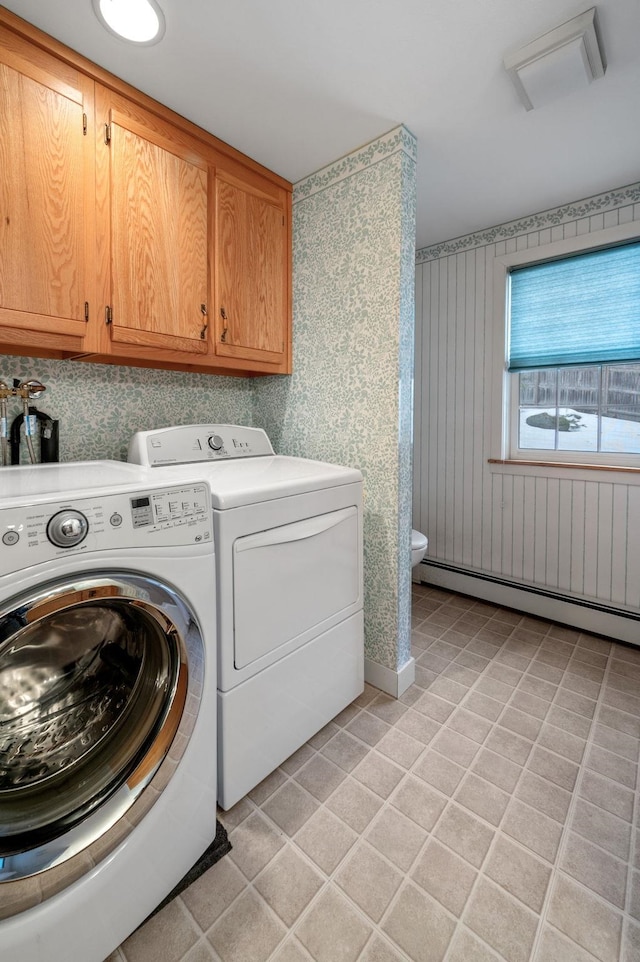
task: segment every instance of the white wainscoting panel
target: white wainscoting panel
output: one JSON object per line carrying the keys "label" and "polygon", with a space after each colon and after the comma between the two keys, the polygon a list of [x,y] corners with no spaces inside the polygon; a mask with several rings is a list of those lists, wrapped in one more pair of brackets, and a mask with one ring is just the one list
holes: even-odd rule
{"label": "white wainscoting panel", "polygon": [[416,269],[416,318],[413,525],[429,536],[428,560],[573,597],[633,611],[640,609],[640,475],[557,467],[552,468],[492,465],[487,462],[496,449],[491,447],[496,407],[493,344],[495,325],[493,302],[494,257],[602,230],[640,220],[640,184],[417,252]]}

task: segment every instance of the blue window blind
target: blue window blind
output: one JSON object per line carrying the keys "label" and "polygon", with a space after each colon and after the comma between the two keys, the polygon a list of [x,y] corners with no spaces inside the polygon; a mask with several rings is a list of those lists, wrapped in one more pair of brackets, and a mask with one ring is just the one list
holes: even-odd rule
{"label": "blue window blind", "polygon": [[508,370],[515,372],[530,369],[615,362],[640,361],[640,241],[627,245],[580,254],[559,260],[515,269],[510,274],[510,328]]}

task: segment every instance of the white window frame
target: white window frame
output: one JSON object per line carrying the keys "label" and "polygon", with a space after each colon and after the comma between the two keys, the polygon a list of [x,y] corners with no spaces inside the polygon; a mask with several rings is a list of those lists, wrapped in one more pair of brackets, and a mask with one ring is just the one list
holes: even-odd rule
{"label": "white window frame", "polygon": [[494,326],[494,393],[492,407],[492,459],[499,462],[519,463],[534,462],[563,465],[585,465],[604,468],[629,467],[640,469],[640,454],[621,455],[616,453],[559,451],[551,449],[522,449],[517,447],[519,411],[519,374],[507,372],[509,337],[509,274],[513,268],[566,257],[591,250],[597,250],[629,241],[640,240],[640,223],[637,221],[498,256],[494,258],[493,287],[496,322]]}

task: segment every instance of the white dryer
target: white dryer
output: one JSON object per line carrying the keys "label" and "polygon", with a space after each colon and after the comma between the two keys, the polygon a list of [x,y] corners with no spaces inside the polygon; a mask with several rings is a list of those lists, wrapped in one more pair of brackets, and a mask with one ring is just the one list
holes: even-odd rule
{"label": "white dryer", "polygon": [[216,679],[214,599],[211,589],[214,559],[209,490],[204,482],[149,480],[147,471],[118,461],[1,468],[0,531],[0,956],[12,962],[101,962],[137,927],[185,875],[216,836]]}
{"label": "white dryer", "polygon": [[215,542],[218,651],[218,801],[223,809],[231,807],[364,690],[362,515],[362,474],[356,469],[299,458],[275,455],[266,433],[260,429],[233,425],[212,424],[183,426],[138,433],[130,443],[128,460],[148,466],[168,483],[196,475],[206,478],[211,489]]}

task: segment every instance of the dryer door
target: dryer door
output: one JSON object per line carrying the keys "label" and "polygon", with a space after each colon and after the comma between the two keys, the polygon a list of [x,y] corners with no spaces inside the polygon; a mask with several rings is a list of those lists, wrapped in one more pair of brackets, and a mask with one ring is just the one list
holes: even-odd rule
{"label": "dryer door", "polygon": [[279,649],[285,654],[352,612],[361,602],[361,582],[358,511],[355,505],[236,539],[233,550],[234,592],[235,668],[240,669]]}
{"label": "dryer door", "polygon": [[70,858],[101,837],[104,857],[104,835],[129,811],[130,830],[135,822],[130,810],[163,761],[184,719],[186,696],[194,690],[189,665],[202,661],[202,638],[191,629],[191,615],[181,598],[171,589],[151,579],[124,573],[110,573],[48,586],[29,596],[15,599],[0,614],[0,882],[25,878]]}

